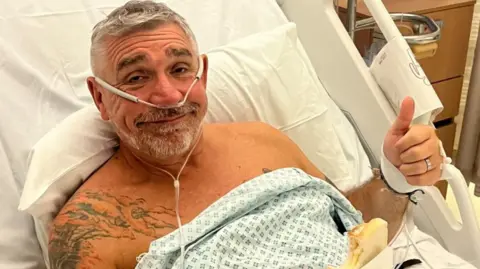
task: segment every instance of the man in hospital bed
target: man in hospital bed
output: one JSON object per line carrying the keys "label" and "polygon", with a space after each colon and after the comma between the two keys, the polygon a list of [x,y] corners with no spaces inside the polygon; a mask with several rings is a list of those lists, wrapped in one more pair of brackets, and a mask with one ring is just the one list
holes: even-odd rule
{"label": "man in hospital bed", "polygon": [[[409,198],[390,191],[381,178],[375,178],[365,185],[345,195],[348,201],[335,190],[295,144],[279,131],[263,123],[203,124],[208,106],[206,91],[208,68],[208,59],[205,55],[199,56],[196,41],[189,27],[181,17],[164,5],[146,1],[128,3],[114,11],[94,28],[91,51],[92,70],[95,76],[88,79],[88,86],[102,118],[113,125],[120,139],[120,145],[113,157],[93,174],[70,199],[57,216],[50,230],[49,253],[51,268],[162,268],[160,259],[172,264],[185,255],[177,246],[167,253],[171,243],[191,244],[199,249],[187,251],[187,261],[195,268],[200,268],[201,262],[195,263],[194,254],[201,252],[207,260],[220,254],[202,246],[202,241],[215,240],[215,235],[199,235],[191,240],[193,229],[201,226],[189,226],[191,222],[202,218],[213,204],[226,207],[229,202],[225,198],[234,195],[236,205],[251,204],[254,198],[242,202],[237,194],[243,190],[245,194],[258,191],[259,195],[268,192],[269,184],[276,184],[286,178],[291,186],[277,196],[284,198],[305,186],[312,186],[314,196],[308,200],[325,206],[323,220],[302,219],[300,226],[309,227],[309,221],[328,230],[333,222],[336,231],[348,230],[361,222],[361,217],[353,209],[352,205],[363,214],[364,222],[379,217],[388,222],[388,241],[392,239],[400,228]],[[411,99],[405,99],[398,117],[385,137],[384,150],[387,159],[397,167],[412,185],[432,185],[440,178],[442,158],[438,145],[439,141],[433,129],[427,126],[410,126],[415,104]],[[263,220],[260,211],[281,209],[281,204],[274,199],[262,206],[257,204],[250,213]],[[236,228],[252,224],[245,221],[246,212],[229,212],[235,221],[223,222]],[[149,103],[135,103],[109,91],[101,81]],[[336,249],[344,246],[345,241],[333,242],[325,248],[320,247],[323,256],[342,255]],[[181,223],[188,236],[176,233]],[[307,259],[301,257],[309,267],[328,262],[308,263]],[[317,231],[319,242],[327,238],[321,231]],[[185,97],[187,101],[181,106],[174,106]],[[337,258],[328,265],[341,265]],[[220,267],[230,267],[224,258]],[[241,237],[247,232],[240,231],[236,236]],[[251,256],[259,261],[269,261]],[[216,222],[212,216],[208,221]]]}

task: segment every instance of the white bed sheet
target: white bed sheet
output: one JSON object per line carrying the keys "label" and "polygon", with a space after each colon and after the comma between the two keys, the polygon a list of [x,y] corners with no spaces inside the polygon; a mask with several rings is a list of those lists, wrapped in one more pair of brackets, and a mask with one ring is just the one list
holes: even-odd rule
{"label": "white bed sheet", "polygon": [[439,242],[431,236],[423,232],[416,227],[410,227],[410,235],[411,239],[416,245],[421,254],[418,253],[409,240],[405,231],[407,226],[405,226],[392,245],[392,249],[394,250],[394,264],[402,263],[403,261],[411,259],[417,259],[422,260],[423,263],[408,268],[411,269],[432,269],[424,262],[424,258],[434,269],[476,269],[472,264],[445,250]]}
{"label": "white bed sheet", "polygon": [[0,221],[0,268],[23,269],[31,268],[40,269],[45,268],[41,251],[36,236],[32,220],[30,216],[25,213],[16,210],[20,196],[20,185],[14,177],[13,172],[10,167],[9,161],[1,141],[0,142],[0,210],[1,214]]}
{"label": "white bed sheet", "polygon": [[[28,216],[17,211],[18,200],[25,178],[28,154],[33,145],[49,130],[68,115],[92,102],[84,81],[89,71],[89,40],[91,27],[112,9],[126,2],[125,0],[73,0],[69,1],[53,0],[2,0],[0,11],[0,75],[2,98],[0,109],[0,114],[11,117],[0,122],[0,177],[0,209],[3,213],[0,219],[0,268],[40,268],[41,254],[35,238],[32,221]],[[167,0],[175,10],[187,17],[197,37],[201,51],[205,51],[233,40],[282,24],[287,21],[282,11],[278,7],[275,0],[249,0],[235,1],[213,0],[204,1],[192,0]],[[357,144],[347,141],[345,145]],[[348,158],[359,157],[355,154]]]}

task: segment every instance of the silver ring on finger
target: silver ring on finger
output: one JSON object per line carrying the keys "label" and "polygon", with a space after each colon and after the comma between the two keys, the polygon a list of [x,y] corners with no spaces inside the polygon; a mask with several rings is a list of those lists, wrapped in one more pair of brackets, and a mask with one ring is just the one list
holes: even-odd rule
{"label": "silver ring on finger", "polygon": [[425,172],[428,172],[432,170],[433,168],[433,166],[429,158],[428,158],[424,159],[424,160],[426,164],[427,171]]}

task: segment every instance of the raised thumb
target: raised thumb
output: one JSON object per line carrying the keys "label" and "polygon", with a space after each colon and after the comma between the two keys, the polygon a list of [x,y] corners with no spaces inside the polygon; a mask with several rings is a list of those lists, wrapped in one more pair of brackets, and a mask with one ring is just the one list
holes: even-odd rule
{"label": "raised thumb", "polygon": [[412,97],[406,97],[402,102],[400,109],[400,111],[395,121],[392,126],[391,131],[394,134],[402,135],[406,133],[409,129],[414,116],[415,108],[415,103]]}

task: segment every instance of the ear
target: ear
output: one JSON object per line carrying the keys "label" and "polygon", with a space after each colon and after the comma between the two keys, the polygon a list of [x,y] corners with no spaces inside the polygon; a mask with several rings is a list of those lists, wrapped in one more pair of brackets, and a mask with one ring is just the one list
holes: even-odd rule
{"label": "ear", "polygon": [[103,120],[108,121],[109,117],[105,107],[105,105],[103,101],[103,95],[100,88],[96,82],[94,77],[88,77],[87,80],[87,84],[91,95],[94,100],[96,106],[100,113]]}
{"label": "ear", "polygon": [[208,72],[208,56],[204,54],[201,57],[202,62],[203,60],[204,69],[201,80],[201,82],[204,88],[206,88],[207,84]]}

